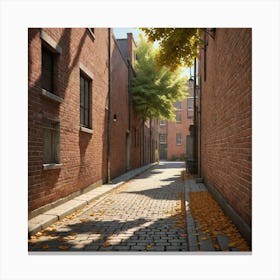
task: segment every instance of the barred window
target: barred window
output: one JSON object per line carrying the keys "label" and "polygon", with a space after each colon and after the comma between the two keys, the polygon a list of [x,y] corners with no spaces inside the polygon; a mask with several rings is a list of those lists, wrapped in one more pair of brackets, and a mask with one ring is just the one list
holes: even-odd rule
{"label": "barred window", "polygon": [[90,107],[91,101],[91,90],[90,92],[91,86],[91,80],[81,72],[80,75],[80,125],[87,128],[91,128],[90,116],[91,114],[91,105]]}
{"label": "barred window", "polygon": [[44,163],[49,164],[53,163],[57,165],[60,161],[60,123],[57,121],[55,121],[47,119],[45,122],[44,127]]}

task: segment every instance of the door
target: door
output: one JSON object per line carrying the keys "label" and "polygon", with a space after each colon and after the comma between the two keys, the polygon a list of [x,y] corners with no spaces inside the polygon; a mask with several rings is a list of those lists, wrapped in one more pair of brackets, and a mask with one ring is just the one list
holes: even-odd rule
{"label": "door", "polygon": [[193,150],[192,145],[192,137],[189,135],[187,135],[186,138],[186,155],[187,159],[192,159],[193,155],[192,154]]}
{"label": "door", "polygon": [[159,154],[160,160],[167,160],[167,144],[160,144],[159,150]]}

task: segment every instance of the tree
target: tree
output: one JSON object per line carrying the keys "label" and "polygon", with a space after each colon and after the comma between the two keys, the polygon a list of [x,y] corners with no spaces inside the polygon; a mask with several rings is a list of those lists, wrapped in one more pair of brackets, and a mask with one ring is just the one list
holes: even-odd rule
{"label": "tree", "polygon": [[182,70],[178,68],[176,71],[172,72],[165,67],[159,67],[156,65],[155,58],[157,54],[157,50],[153,46],[152,42],[148,42],[142,37],[140,37],[140,41],[136,50],[137,58],[136,64],[135,66],[136,76],[132,81],[132,91],[136,112],[144,121],[148,119],[160,119],[173,120],[175,119],[174,108],[174,104],[176,101],[184,99],[186,96],[186,80],[181,76]]}
{"label": "tree", "polygon": [[190,67],[193,65],[194,58],[198,57],[198,50],[202,43],[201,36],[203,29],[199,28],[140,28],[145,32],[150,42],[159,41],[159,51],[156,56],[156,61],[159,66],[167,66],[172,72],[176,69],[181,66]]}

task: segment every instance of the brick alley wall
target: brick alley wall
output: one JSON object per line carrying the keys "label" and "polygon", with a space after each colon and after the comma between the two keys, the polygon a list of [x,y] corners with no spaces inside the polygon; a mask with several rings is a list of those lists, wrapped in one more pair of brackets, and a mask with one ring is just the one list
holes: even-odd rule
{"label": "brick alley wall", "polygon": [[[128,166],[127,159],[128,153],[130,153],[129,146],[129,116],[128,89],[128,65],[126,60],[122,54],[114,37],[112,35],[111,44],[111,141],[110,139],[111,147],[110,157],[111,165],[111,179],[127,171]],[[116,122],[112,121],[115,114],[117,118]]]}
{"label": "brick alley wall", "polygon": [[207,183],[212,185],[222,194],[225,199],[241,217],[247,224],[251,225],[252,171],[252,87],[251,81],[252,63],[252,33],[251,29],[243,28],[218,28],[214,39],[207,35],[208,44],[205,50],[200,51],[199,66],[201,101],[201,165],[202,175]]}
{"label": "brick alley wall", "polygon": [[[107,28],[94,29],[95,39],[87,28],[75,28],[71,29],[57,28],[43,28],[45,36],[49,41],[59,45],[61,53],[56,54],[55,63],[55,92],[63,101],[59,103],[42,95],[41,67],[42,55],[42,44],[48,45],[40,35],[40,29],[29,29],[28,34],[28,116],[28,201],[29,212],[42,206],[55,201],[70,194],[85,188],[94,183],[101,183],[106,177],[106,106],[108,90],[108,41]],[[49,119],[56,119],[60,124],[60,161],[62,165],[59,169],[43,170],[44,158],[44,122]],[[92,128],[92,134],[80,130],[80,68],[86,69],[92,76],[91,88],[92,94],[91,104],[92,108],[91,116]]]}

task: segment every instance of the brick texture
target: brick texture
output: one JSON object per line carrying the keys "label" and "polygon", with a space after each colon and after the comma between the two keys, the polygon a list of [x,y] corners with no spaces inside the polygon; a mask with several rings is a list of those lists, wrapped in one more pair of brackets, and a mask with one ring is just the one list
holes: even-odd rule
{"label": "brick texture", "polygon": [[213,185],[223,196],[226,200],[249,225],[251,224],[251,207],[252,185],[251,169],[252,165],[252,87],[251,83],[252,51],[252,38],[251,29],[227,28],[217,29],[215,39],[208,37],[208,45],[206,49],[206,67],[204,66],[205,54],[202,49],[200,53],[199,66],[201,102],[201,167],[202,175],[208,183]]}
{"label": "brick texture", "polygon": [[[43,29],[62,49],[62,53],[58,55],[56,79],[55,84],[56,92],[63,100],[61,105],[49,100],[41,95],[41,48],[42,42],[39,29],[29,29],[29,96],[28,100],[29,112],[28,116],[29,126],[28,136],[29,140],[28,154],[29,164],[29,211],[33,210],[83,188],[106,177],[106,150],[106,132],[104,128],[105,110],[107,100],[108,84],[107,48],[103,48],[107,43],[107,29],[95,29],[95,41],[86,28],[76,29],[47,29]],[[60,158],[63,165],[61,169],[49,170],[43,170],[43,153],[44,133],[43,124],[45,118],[57,118],[60,122]],[[80,66],[80,62],[93,74],[92,89],[92,123],[93,135],[80,131]]]}

